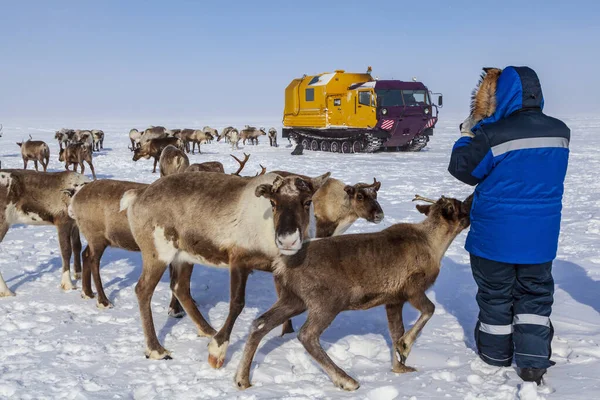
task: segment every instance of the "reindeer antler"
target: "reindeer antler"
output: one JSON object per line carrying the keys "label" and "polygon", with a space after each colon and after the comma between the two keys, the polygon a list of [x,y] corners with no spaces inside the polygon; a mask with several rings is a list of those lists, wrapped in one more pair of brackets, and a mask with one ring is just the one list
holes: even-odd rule
{"label": "reindeer antler", "polygon": [[244,159],[243,161],[239,159],[233,155],[231,155],[240,165],[237,171],[231,175],[235,175],[240,176],[240,172],[242,171],[245,166],[245,165],[249,159],[250,155],[243,153],[244,155]]}
{"label": "reindeer antler", "polygon": [[423,197],[419,195],[415,195],[415,198],[411,201],[422,201],[430,203],[435,204],[437,201],[427,198]]}
{"label": "reindeer antler", "polygon": [[259,164],[262,170],[261,171],[261,172],[256,174],[255,176],[265,175],[263,174],[265,174],[267,169],[265,168],[267,167],[265,167],[260,164]]}

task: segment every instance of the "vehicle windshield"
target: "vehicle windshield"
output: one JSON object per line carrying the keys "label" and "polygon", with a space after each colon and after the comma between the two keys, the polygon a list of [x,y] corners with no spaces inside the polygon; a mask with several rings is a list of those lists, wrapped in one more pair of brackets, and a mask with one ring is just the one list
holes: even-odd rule
{"label": "vehicle windshield", "polygon": [[376,91],[377,99],[377,103],[379,107],[406,106],[416,106],[429,105],[430,103],[429,97],[426,90],[410,90],[388,89]]}

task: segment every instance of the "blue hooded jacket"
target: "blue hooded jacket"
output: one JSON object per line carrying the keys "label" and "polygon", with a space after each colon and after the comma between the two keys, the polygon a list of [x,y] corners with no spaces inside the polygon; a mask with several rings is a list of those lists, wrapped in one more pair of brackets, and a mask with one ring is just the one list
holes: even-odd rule
{"label": "blue hooded jacket", "polygon": [[516,264],[536,264],[552,261],[556,256],[560,226],[564,181],[567,169],[569,153],[570,130],[562,121],[545,115],[542,111],[544,101],[540,84],[536,73],[528,67],[506,67],[498,77],[496,89],[496,109],[493,115],[484,119],[472,128],[475,137],[461,137],[453,147],[449,168],[449,172],[458,179],[470,185],[476,186],[471,213],[471,225],[465,248],[474,255],[495,261]]}

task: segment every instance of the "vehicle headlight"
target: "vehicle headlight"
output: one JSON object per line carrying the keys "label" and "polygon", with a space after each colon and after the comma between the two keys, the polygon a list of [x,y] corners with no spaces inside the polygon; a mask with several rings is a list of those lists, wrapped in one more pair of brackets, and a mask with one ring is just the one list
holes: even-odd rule
{"label": "vehicle headlight", "polygon": [[381,111],[383,115],[387,115],[387,111],[388,113],[387,109],[383,108]]}
{"label": "vehicle headlight", "polygon": [[424,111],[425,114],[429,114],[430,112],[430,111],[427,107]]}

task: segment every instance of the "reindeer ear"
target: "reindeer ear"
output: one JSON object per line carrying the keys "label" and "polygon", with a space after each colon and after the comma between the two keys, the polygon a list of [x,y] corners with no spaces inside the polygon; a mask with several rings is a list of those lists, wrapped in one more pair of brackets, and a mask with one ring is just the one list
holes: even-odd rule
{"label": "reindeer ear", "polygon": [[255,189],[255,193],[256,197],[264,197],[268,199],[270,199],[272,195],[272,193],[273,185],[267,184],[261,184]]}
{"label": "reindeer ear", "polygon": [[62,189],[61,192],[65,194],[69,197],[73,197],[75,193],[75,189],[71,188],[67,189]]}
{"label": "reindeer ear", "polygon": [[319,190],[326,182],[329,178],[332,172],[328,172],[322,175],[311,179],[313,187],[315,192]]}
{"label": "reindeer ear", "polygon": [[381,182],[377,181],[376,180],[374,177],[374,181],[373,188],[376,192],[377,191],[379,190],[381,186]]}
{"label": "reindeer ear", "polygon": [[297,177],[294,182],[297,189],[301,191],[311,192],[313,193],[316,191],[312,182],[304,180],[304,179]]}
{"label": "reindeer ear", "polygon": [[447,218],[452,219],[450,218],[454,218],[456,211],[455,205],[454,204],[452,200],[445,199],[442,203],[442,215]]}
{"label": "reindeer ear", "polygon": [[353,197],[356,192],[356,188],[355,187],[350,185],[346,185],[344,188],[344,191],[347,193],[349,197]]}
{"label": "reindeer ear", "polygon": [[427,216],[428,216],[431,209],[432,205],[422,205],[418,204],[420,205],[416,205],[416,209],[421,213]]}

